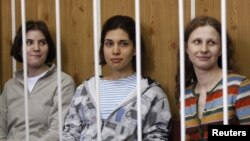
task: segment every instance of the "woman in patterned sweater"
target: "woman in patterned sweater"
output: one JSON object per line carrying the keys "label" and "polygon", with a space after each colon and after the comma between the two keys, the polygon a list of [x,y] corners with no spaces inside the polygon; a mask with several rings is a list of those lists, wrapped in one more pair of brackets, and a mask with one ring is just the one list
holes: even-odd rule
{"label": "woman in patterned sweater", "polygon": [[[96,117],[101,116],[102,121],[101,130],[101,136],[103,141],[137,141],[137,115],[136,74],[136,64],[135,27],[135,23],[132,17],[116,15],[107,20],[103,27],[101,36],[100,59],[102,65],[106,65],[110,72],[101,77],[100,78],[100,100],[101,114],[96,116],[96,97],[98,93],[96,93],[95,82],[96,78],[94,77],[86,81],[78,87],[71,104],[70,110],[66,117],[63,135],[63,141],[93,141],[97,140],[97,130]],[[141,95],[142,119],[138,119],[142,121],[142,136],[143,140],[152,141],[167,141],[169,134],[169,123],[171,116],[168,99],[165,93],[159,86],[160,85],[150,79],[141,77]]]}
{"label": "woman in patterned sweater", "polygon": [[[186,134],[187,140],[196,141],[201,140],[206,141],[208,136],[208,125],[223,124],[223,102],[222,69],[221,25],[217,20],[211,17],[201,16],[202,17],[197,17],[190,22],[185,31],[185,78],[186,76],[185,85],[185,112]],[[232,61],[232,45],[231,40],[227,34],[227,46],[228,72],[228,106],[229,124],[250,124],[250,110],[245,110],[250,108],[250,81],[244,76],[238,74],[232,73],[233,68]],[[179,85],[180,83],[177,75],[177,97],[179,100]]]}

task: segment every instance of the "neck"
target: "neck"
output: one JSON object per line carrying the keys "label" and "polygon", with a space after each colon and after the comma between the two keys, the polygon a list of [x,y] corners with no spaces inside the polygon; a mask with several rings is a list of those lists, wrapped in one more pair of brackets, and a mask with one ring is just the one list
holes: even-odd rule
{"label": "neck", "polygon": [[47,70],[48,70],[48,66],[47,65],[43,65],[39,67],[34,67],[36,68],[32,67],[28,67],[28,77],[34,77],[39,75],[43,73]]}
{"label": "neck", "polygon": [[115,80],[128,77],[129,76],[130,76],[136,72],[133,71],[129,71],[131,72],[122,73],[124,72],[114,72],[111,74],[104,77],[105,79],[110,80]]}
{"label": "neck", "polygon": [[197,87],[200,87],[198,88],[203,89],[207,91],[213,88],[216,83],[220,80],[221,80],[222,76],[222,70],[218,67],[212,70],[206,71],[203,70],[195,71],[198,83],[197,81]]}

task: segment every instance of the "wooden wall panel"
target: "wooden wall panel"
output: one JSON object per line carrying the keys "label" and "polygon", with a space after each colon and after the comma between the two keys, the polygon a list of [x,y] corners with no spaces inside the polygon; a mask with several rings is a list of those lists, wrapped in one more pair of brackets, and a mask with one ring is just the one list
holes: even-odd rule
{"label": "wooden wall panel", "polygon": [[220,19],[220,2],[222,1],[218,0],[196,0],[196,14],[197,16],[202,15],[212,16],[218,19]]}
{"label": "wooden wall panel", "polygon": [[[143,62],[143,72],[144,76],[149,76],[159,82],[164,90],[167,94],[170,100],[170,104],[174,117],[178,117],[178,110],[175,104],[174,94],[175,86],[175,78],[177,65],[178,37],[178,0],[141,0],[141,21],[142,33],[145,41],[146,49],[146,53]],[[94,75],[93,37],[92,0],[61,0],[61,33],[62,55],[62,70],[71,75],[78,85],[84,80]],[[250,57],[250,40],[247,39],[250,37],[249,18],[250,0],[228,0],[227,12],[228,30],[235,44],[236,58],[236,63],[240,73],[250,77],[250,67],[246,64]],[[0,30],[1,32],[0,37],[1,69],[0,74],[1,78],[1,90],[4,83],[12,76],[11,69],[11,59],[9,56],[9,52],[11,45],[11,24],[10,1],[0,0],[0,8],[1,14],[0,23],[1,21]],[[54,39],[55,39],[55,4],[53,0],[26,0],[26,18],[29,20],[44,20],[48,25]],[[119,14],[135,17],[134,0],[106,0],[101,2],[101,23],[111,16]],[[209,15],[220,19],[220,1],[216,0],[196,0],[196,15]],[[185,0],[185,23],[190,22],[190,0]],[[21,20],[20,17],[20,1],[16,1],[17,29],[20,25]],[[104,75],[108,70],[104,67],[103,71]]]}
{"label": "wooden wall panel", "polygon": [[227,26],[228,31],[233,41],[235,49],[235,62],[237,70],[242,74],[248,76],[249,79],[250,77],[250,66],[248,62],[249,62],[250,58],[250,25],[249,27],[250,21],[250,14],[249,16],[250,10],[250,1],[248,0],[243,0],[239,1],[233,0],[229,0],[228,3],[227,9],[228,9]]}
{"label": "wooden wall panel", "polygon": [[[161,86],[167,94],[170,101],[174,101],[170,103],[172,111],[176,111],[177,109],[173,95],[174,95],[175,80],[175,76],[177,64],[178,32],[178,16],[172,16],[178,14],[178,2],[169,0],[159,0],[155,1],[149,0],[145,0],[141,5],[141,11],[142,33],[145,38],[146,52],[145,62],[143,67],[146,72],[146,76],[149,76],[159,82]],[[175,116],[176,113],[173,112]]]}
{"label": "wooden wall panel", "polygon": [[0,73],[1,72],[0,76],[1,82],[1,88],[3,88],[5,82],[12,76],[11,61],[10,53],[11,41],[11,14],[10,1],[2,0],[1,1],[0,8],[1,28],[0,48],[1,56],[0,55],[1,61],[1,65],[0,63],[1,69]]}
{"label": "wooden wall panel", "polygon": [[92,3],[88,0],[76,1],[72,1],[64,0],[61,4],[61,12],[62,18],[61,16],[62,36],[62,52],[63,70],[72,75],[77,83],[80,84],[83,80],[88,78],[94,74],[94,69],[93,42],[92,11]]}

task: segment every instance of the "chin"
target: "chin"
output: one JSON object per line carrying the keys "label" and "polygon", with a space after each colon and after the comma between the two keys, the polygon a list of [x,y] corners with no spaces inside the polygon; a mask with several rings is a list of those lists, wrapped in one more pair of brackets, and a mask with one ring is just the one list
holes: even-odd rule
{"label": "chin", "polygon": [[198,66],[197,68],[201,70],[207,70],[205,71],[211,70],[215,67],[211,66]]}
{"label": "chin", "polygon": [[45,64],[43,63],[44,64],[38,63],[31,63],[33,64],[28,64],[29,67],[34,68],[39,68],[43,66]]}

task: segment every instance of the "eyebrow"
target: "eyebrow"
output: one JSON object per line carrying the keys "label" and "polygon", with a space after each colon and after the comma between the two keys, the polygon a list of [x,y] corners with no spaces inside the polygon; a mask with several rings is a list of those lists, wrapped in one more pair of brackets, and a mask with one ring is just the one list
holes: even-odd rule
{"label": "eyebrow", "polygon": [[[119,42],[128,42],[130,41],[126,39],[123,39],[119,40]],[[111,39],[106,39],[103,41],[114,41]]]}
{"label": "eyebrow", "polygon": [[[40,41],[45,41],[43,40],[47,41],[44,37],[43,39],[37,40]],[[26,40],[30,40],[34,41],[34,39],[27,38]]]}

